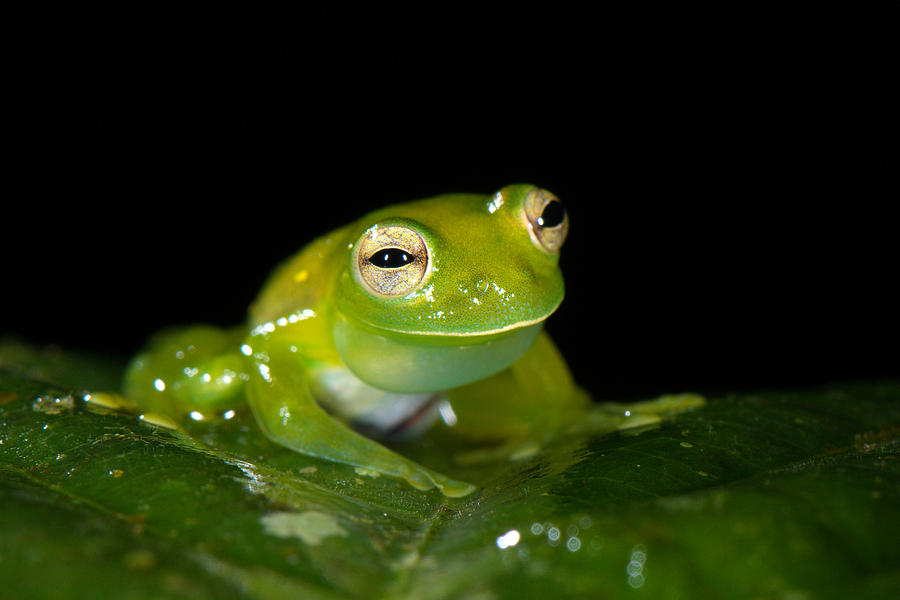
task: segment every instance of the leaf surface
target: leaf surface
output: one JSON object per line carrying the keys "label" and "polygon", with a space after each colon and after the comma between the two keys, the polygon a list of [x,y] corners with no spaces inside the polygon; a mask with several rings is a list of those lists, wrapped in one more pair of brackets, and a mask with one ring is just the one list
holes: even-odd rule
{"label": "leaf surface", "polygon": [[799,598],[894,597],[900,586],[900,460],[900,382],[864,383],[811,390],[716,396],[705,407],[646,431],[566,440],[518,462],[460,468],[451,462],[452,452],[432,438],[398,449],[424,463],[481,485],[479,492],[460,500],[414,490],[399,482],[287,451],[265,440],[246,411],[228,421],[192,424],[186,433],[160,428],[128,415],[93,408],[82,400],[84,392],[113,386],[121,367],[105,359],[41,353],[17,344],[3,344],[0,353],[0,580],[11,597],[246,598],[455,598],[590,597],[603,598],[794,597]]}

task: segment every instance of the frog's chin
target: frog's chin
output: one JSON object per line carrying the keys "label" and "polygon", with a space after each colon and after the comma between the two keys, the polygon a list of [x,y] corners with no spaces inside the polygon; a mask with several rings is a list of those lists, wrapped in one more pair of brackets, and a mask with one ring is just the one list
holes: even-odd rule
{"label": "frog's chin", "polygon": [[402,393],[434,392],[460,386],[485,378],[506,368],[518,359],[530,348],[543,326],[543,320],[478,336],[453,336],[400,334],[355,323],[339,315],[334,323],[334,340],[337,349],[347,367],[359,378],[372,386],[388,391]]}

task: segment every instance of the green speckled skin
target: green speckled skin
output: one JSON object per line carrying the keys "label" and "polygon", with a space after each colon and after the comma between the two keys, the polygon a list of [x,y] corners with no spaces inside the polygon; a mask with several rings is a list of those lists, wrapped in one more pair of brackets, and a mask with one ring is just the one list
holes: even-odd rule
{"label": "green speckled skin", "polygon": [[[578,420],[591,406],[589,397],[575,385],[561,356],[541,326],[563,300],[564,288],[556,252],[548,251],[536,240],[522,205],[535,186],[513,184],[492,195],[446,195],[380,209],[313,241],[276,269],[249,310],[248,327],[229,330],[200,326],[160,333],[132,363],[126,377],[125,394],[143,408],[181,417],[195,411],[208,415],[247,400],[262,430],[274,441],[300,452],[404,479],[419,490],[436,487],[449,496],[467,495],[475,488],[418,465],[354,430],[354,425],[376,422],[384,431],[441,401],[453,410],[453,433],[469,438],[502,442],[509,449]],[[373,292],[362,282],[355,258],[362,240],[373,227],[401,226],[416,231],[428,248],[430,266],[419,284],[406,295],[390,297]]]}

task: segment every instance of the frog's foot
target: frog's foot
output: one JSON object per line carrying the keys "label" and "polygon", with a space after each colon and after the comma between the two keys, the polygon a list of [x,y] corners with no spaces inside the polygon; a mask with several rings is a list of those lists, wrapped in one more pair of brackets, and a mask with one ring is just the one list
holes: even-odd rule
{"label": "frog's foot", "polygon": [[703,406],[706,402],[702,396],[690,393],[665,395],[646,401],[631,403],[604,403],[591,410],[585,419],[572,427],[576,431],[581,431],[598,433],[608,431],[627,430],[653,426],[680,413]]}
{"label": "frog's foot", "polygon": [[465,466],[508,461],[514,462],[526,459],[538,453],[542,448],[541,442],[535,439],[514,439],[495,446],[460,452],[454,456],[454,461],[458,464]]}
{"label": "frog's foot", "polygon": [[129,414],[136,416],[142,422],[146,424],[185,433],[183,428],[175,418],[164,412],[152,411],[143,411],[139,405],[119,394],[108,392],[91,392],[83,396],[87,409],[93,412]]}
{"label": "frog's foot", "polygon": [[102,392],[93,392],[85,394],[84,399],[90,409],[103,409],[114,412],[135,413],[139,413],[140,409],[138,405],[120,394],[100,391]]}
{"label": "frog's foot", "polygon": [[697,408],[706,404],[705,398],[697,394],[689,393],[683,393],[681,394],[669,394],[660,396],[657,398],[632,404],[630,405],[632,413],[645,414],[654,414],[664,418],[673,416],[676,414]]}
{"label": "frog's foot", "polygon": [[409,460],[399,471],[398,475],[417,490],[426,490],[436,487],[447,497],[463,497],[475,491],[478,487],[462,481],[452,479],[446,476],[423,467]]}

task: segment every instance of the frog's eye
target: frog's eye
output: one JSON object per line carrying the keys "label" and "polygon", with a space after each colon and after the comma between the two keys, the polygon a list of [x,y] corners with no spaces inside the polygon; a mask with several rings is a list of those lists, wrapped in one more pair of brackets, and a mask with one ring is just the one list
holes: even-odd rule
{"label": "frog's eye", "polygon": [[569,226],[568,215],[563,205],[556,196],[546,190],[535,188],[529,192],[524,201],[524,211],[533,241],[542,249],[551,253],[557,253],[565,241]]}
{"label": "frog's eye", "polygon": [[369,228],[357,244],[356,266],[359,278],[369,290],[377,294],[387,296],[403,296],[415,290],[425,276],[430,266],[428,248],[420,235],[412,229],[404,226],[393,226]]}
{"label": "frog's eye", "polygon": [[382,269],[393,269],[402,267],[407,265],[416,260],[414,256],[399,248],[388,248],[378,251],[367,259],[369,262]]}

